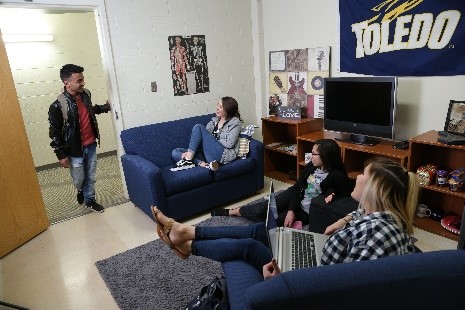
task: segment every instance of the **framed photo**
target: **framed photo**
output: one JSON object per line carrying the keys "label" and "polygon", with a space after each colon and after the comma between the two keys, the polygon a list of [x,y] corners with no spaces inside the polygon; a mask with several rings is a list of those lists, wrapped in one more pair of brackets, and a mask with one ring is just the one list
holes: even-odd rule
{"label": "framed photo", "polygon": [[465,136],[465,101],[460,101],[450,100],[444,131]]}

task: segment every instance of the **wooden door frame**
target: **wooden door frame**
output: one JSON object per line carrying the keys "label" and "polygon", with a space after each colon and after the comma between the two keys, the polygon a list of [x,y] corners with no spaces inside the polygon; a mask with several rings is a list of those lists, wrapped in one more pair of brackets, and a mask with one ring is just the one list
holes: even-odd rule
{"label": "wooden door frame", "polygon": [[[75,0],[30,0],[30,2],[24,2],[24,0],[7,0],[0,2],[0,7],[6,8],[48,9],[70,11],[77,11],[81,10],[93,11],[96,19],[97,33],[101,50],[101,56],[108,94],[108,98],[112,105],[111,113],[116,142],[118,159],[124,152],[120,137],[121,132],[124,128],[121,105],[117,83],[113,53],[111,47],[109,30],[105,4],[105,0],[80,0],[78,4]],[[120,170],[125,196],[128,197],[127,188],[123,178],[121,161],[119,161]]]}

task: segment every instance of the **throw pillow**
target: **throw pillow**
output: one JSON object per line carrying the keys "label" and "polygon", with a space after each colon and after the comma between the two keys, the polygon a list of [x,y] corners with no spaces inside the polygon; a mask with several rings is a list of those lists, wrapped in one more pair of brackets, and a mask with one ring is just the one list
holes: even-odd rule
{"label": "throw pillow", "polygon": [[245,159],[249,153],[250,149],[250,140],[254,132],[254,128],[259,128],[254,125],[249,125],[244,128],[243,127],[239,136],[239,150],[238,157]]}

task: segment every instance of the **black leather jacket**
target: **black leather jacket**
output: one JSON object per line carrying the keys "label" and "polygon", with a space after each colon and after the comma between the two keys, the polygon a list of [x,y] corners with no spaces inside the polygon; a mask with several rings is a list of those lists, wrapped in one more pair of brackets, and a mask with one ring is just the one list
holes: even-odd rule
{"label": "black leather jacket", "polygon": [[[68,118],[64,127],[64,122],[63,113],[60,102],[56,100],[49,106],[48,118],[50,126],[49,129],[49,137],[53,140],[50,144],[59,160],[70,156],[75,157],[82,157],[83,153],[80,130],[79,117],[77,110],[77,105],[72,95],[65,90],[62,92],[65,96],[68,107]],[[80,95],[90,115],[92,128],[94,132],[94,135],[98,141],[100,139],[97,120],[95,115],[108,112],[110,108],[109,104],[99,105],[92,105],[90,96],[85,93],[87,92],[82,92]]]}

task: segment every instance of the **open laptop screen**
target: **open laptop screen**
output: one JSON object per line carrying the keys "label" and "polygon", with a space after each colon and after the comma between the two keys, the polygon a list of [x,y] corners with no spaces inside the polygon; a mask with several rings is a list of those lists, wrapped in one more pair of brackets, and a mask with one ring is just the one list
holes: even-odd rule
{"label": "open laptop screen", "polygon": [[268,208],[267,213],[266,226],[268,238],[273,257],[277,258],[278,252],[278,243],[277,226],[278,228],[277,221],[277,217],[278,215],[277,210],[274,190],[273,183],[271,182],[269,198],[268,199]]}

